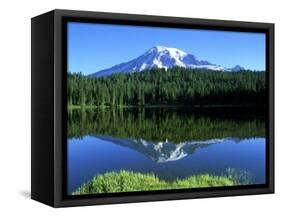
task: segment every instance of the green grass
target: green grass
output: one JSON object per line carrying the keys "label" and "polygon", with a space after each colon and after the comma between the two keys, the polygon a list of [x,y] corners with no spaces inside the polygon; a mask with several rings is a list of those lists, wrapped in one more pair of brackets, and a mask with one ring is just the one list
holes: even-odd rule
{"label": "green grass", "polygon": [[193,176],[183,179],[178,179],[172,182],[167,182],[158,178],[158,177],[153,174],[148,174],[138,173],[122,170],[119,172],[109,172],[96,176],[90,181],[81,185],[76,191],[71,194],[76,195],[91,194],[104,193],[127,192],[137,191],[160,190],[197,188],[209,187],[226,186],[231,186],[238,184],[231,177],[223,176],[212,176],[208,174],[205,174]]}

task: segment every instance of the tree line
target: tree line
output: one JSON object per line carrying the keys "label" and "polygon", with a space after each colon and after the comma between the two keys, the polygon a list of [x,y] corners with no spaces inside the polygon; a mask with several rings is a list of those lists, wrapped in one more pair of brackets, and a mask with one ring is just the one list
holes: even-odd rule
{"label": "tree line", "polygon": [[264,105],[266,94],[265,71],[255,71],[245,70],[238,72],[229,72],[215,71],[204,69],[188,69],[177,67],[166,70],[160,69],[155,69],[131,73],[119,73],[104,77],[91,77],[85,76],[80,73],[68,73],[67,86],[67,93],[68,105],[74,105],[83,106],[87,105],[100,107],[111,106],[136,106],[159,105],[246,105]]}

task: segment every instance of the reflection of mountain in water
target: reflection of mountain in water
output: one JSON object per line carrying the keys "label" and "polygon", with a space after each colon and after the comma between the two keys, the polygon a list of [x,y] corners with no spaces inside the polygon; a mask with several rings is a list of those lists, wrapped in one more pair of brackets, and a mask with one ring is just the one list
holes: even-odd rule
{"label": "reflection of mountain in water", "polygon": [[156,143],[142,139],[138,139],[128,138],[125,139],[121,138],[116,138],[109,136],[102,136],[98,135],[100,136],[95,136],[96,138],[119,145],[125,147],[135,150],[140,153],[144,155],[150,159],[158,163],[180,160],[188,155],[192,154],[196,151],[201,148],[207,147],[213,144],[220,143],[224,141],[224,139],[213,139],[202,141],[191,141],[181,142],[176,144],[172,142],[167,140],[164,142],[158,142]]}

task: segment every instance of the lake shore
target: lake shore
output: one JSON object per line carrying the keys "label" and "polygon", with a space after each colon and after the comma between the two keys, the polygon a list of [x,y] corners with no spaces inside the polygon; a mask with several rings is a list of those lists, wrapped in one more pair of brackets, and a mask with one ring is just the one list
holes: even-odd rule
{"label": "lake shore", "polygon": [[112,193],[125,192],[142,191],[161,190],[182,189],[199,188],[214,187],[229,186],[233,186],[237,184],[233,178],[225,176],[214,176],[207,174],[197,175],[188,177],[184,179],[177,179],[172,182],[167,182],[158,178],[158,177],[153,174],[139,173],[128,171],[122,170],[118,172],[109,172],[96,176],[90,181],[81,185],[77,190],[72,193],[72,195],[98,194],[103,193]]}

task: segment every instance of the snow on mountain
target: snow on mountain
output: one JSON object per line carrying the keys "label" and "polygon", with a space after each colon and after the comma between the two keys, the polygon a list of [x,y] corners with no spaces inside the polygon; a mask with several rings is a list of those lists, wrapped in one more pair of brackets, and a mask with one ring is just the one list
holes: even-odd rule
{"label": "snow on mountain", "polygon": [[187,53],[179,49],[175,48],[170,48],[163,46],[155,46],[147,51],[142,55],[130,61],[116,65],[110,68],[102,70],[90,75],[91,76],[99,77],[106,76],[116,73],[127,73],[143,71],[143,70],[155,68],[163,68],[166,70],[176,66],[186,68],[200,68],[213,70],[226,71],[239,71],[245,69],[238,65],[232,68],[225,68],[219,65],[214,64],[204,60],[198,60],[195,56],[191,54],[187,54]]}

